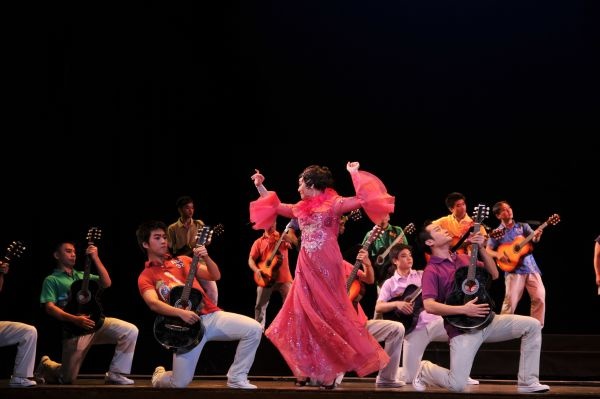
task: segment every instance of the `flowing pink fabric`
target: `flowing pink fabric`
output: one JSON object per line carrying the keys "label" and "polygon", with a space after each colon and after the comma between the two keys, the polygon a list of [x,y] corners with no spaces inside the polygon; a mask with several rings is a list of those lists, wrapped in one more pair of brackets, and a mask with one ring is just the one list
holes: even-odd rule
{"label": "flowing pink fabric", "polygon": [[267,195],[259,197],[257,200],[250,202],[250,221],[253,223],[252,228],[256,230],[267,229],[276,221],[277,215],[276,210],[280,203],[280,201],[275,192],[269,191]]}
{"label": "flowing pink fabric", "polygon": [[395,197],[388,194],[386,188],[379,178],[369,172],[361,171],[351,174],[353,183],[357,196],[361,202],[361,206],[372,222],[379,225],[387,214],[394,212]]}
{"label": "flowing pink fabric", "polygon": [[[302,246],[298,256],[294,283],[280,311],[267,330],[265,334],[279,350],[295,376],[299,378],[309,377],[329,384],[340,373],[354,370],[360,377],[375,372],[389,363],[389,357],[373,337],[367,332],[364,320],[360,320],[346,293],[345,268],[337,239],[341,214],[335,213],[344,199],[331,190],[326,190],[321,195],[292,205],[293,216],[298,218],[302,234]],[[280,202],[274,192],[250,204],[250,216],[255,228],[264,228],[273,222]],[[374,195],[365,191],[386,187],[368,181],[370,174],[358,179],[359,192],[375,216],[383,209],[389,209],[389,196]]]}

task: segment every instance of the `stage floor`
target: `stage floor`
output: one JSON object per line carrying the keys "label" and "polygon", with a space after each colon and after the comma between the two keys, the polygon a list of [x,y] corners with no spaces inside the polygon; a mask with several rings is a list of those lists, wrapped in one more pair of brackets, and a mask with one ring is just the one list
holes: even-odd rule
{"label": "stage floor", "polygon": [[[374,378],[348,378],[335,390],[324,390],[314,387],[295,387],[291,377],[264,377],[254,376],[249,379],[258,386],[258,390],[240,390],[227,388],[225,377],[215,376],[205,377],[199,376],[186,388],[170,390],[152,388],[149,376],[134,375],[135,384],[130,386],[105,385],[100,376],[84,376],[74,385],[40,385],[30,388],[11,388],[7,386],[8,380],[0,380],[0,398],[12,399],[29,398],[60,399],[72,398],[115,399],[164,399],[168,390],[168,398],[186,399],[247,398],[283,399],[287,398],[304,399],[329,397],[333,398],[380,399],[392,397],[413,398],[434,398],[446,399],[463,398],[466,393],[472,398],[503,399],[524,397],[516,391],[516,381],[502,380],[480,380],[481,384],[477,386],[469,386],[464,393],[454,393],[438,388],[429,388],[424,392],[416,392],[410,384],[401,388],[389,389],[375,388]],[[551,391],[535,396],[550,396],[554,398],[600,398],[600,382],[590,381],[541,381],[551,386]]]}

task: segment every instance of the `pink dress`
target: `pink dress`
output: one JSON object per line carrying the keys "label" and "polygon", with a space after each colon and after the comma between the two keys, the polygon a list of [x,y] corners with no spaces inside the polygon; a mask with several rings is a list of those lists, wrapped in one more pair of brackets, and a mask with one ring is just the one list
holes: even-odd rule
{"label": "pink dress", "polygon": [[351,175],[357,193],[356,197],[341,197],[333,189],[327,189],[321,195],[300,201],[296,204],[281,204],[275,193],[271,192],[250,204],[250,217],[256,229],[268,228],[275,220],[277,214],[288,217],[297,217],[301,230],[301,249],[298,257],[294,282],[282,308],[265,333],[281,353],[295,376],[299,378],[308,377],[328,383],[334,379],[338,373],[354,370],[360,377],[377,371],[388,363],[389,358],[379,344],[366,330],[364,321],[359,320],[357,313],[347,295],[345,287],[345,268],[337,239],[340,216],[348,211],[362,207],[374,223],[380,223],[384,216],[394,210],[394,197],[390,196],[378,178],[366,172],[360,171]]}

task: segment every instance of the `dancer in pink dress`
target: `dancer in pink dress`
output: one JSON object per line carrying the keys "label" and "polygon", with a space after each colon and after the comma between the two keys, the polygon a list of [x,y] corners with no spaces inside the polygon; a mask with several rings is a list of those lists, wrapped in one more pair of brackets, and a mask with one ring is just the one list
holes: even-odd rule
{"label": "dancer in pink dress", "polygon": [[[346,293],[343,258],[337,241],[340,218],[343,214],[361,207],[374,223],[379,224],[386,215],[394,211],[394,197],[389,195],[383,183],[375,176],[367,172],[359,171],[359,162],[348,162],[347,167],[356,191],[356,197],[342,197],[332,189],[333,179],[330,170],[326,167],[314,165],[308,167],[300,174],[298,191],[302,200],[295,204],[282,204],[275,192],[268,192],[250,204],[250,216],[254,229],[264,229],[273,224],[277,215],[298,219],[301,232],[301,249],[298,256],[294,282],[282,308],[265,333],[281,353],[297,379],[297,385],[304,385],[308,378],[323,382],[322,388],[331,389],[338,374],[354,370],[360,377],[375,372],[388,364],[389,358],[375,339],[367,332],[364,323],[360,321]],[[262,184],[264,176],[257,172],[252,178],[257,187]]]}

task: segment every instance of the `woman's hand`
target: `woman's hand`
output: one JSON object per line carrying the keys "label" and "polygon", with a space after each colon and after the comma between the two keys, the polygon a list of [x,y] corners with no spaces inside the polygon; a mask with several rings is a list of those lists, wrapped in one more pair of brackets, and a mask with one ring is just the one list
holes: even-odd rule
{"label": "woman's hand", "polygon": [[260,170],[256,169],[255,170],[256,173],[251,176],[251,178],[257,187],[264,183],[265,177],[258,171]]}
{"label": "woman's hand", "polygon": [[348,172],[353,173],[357,172],[360,166],[359,162],[348,162],[346,167],[348,171]]}

